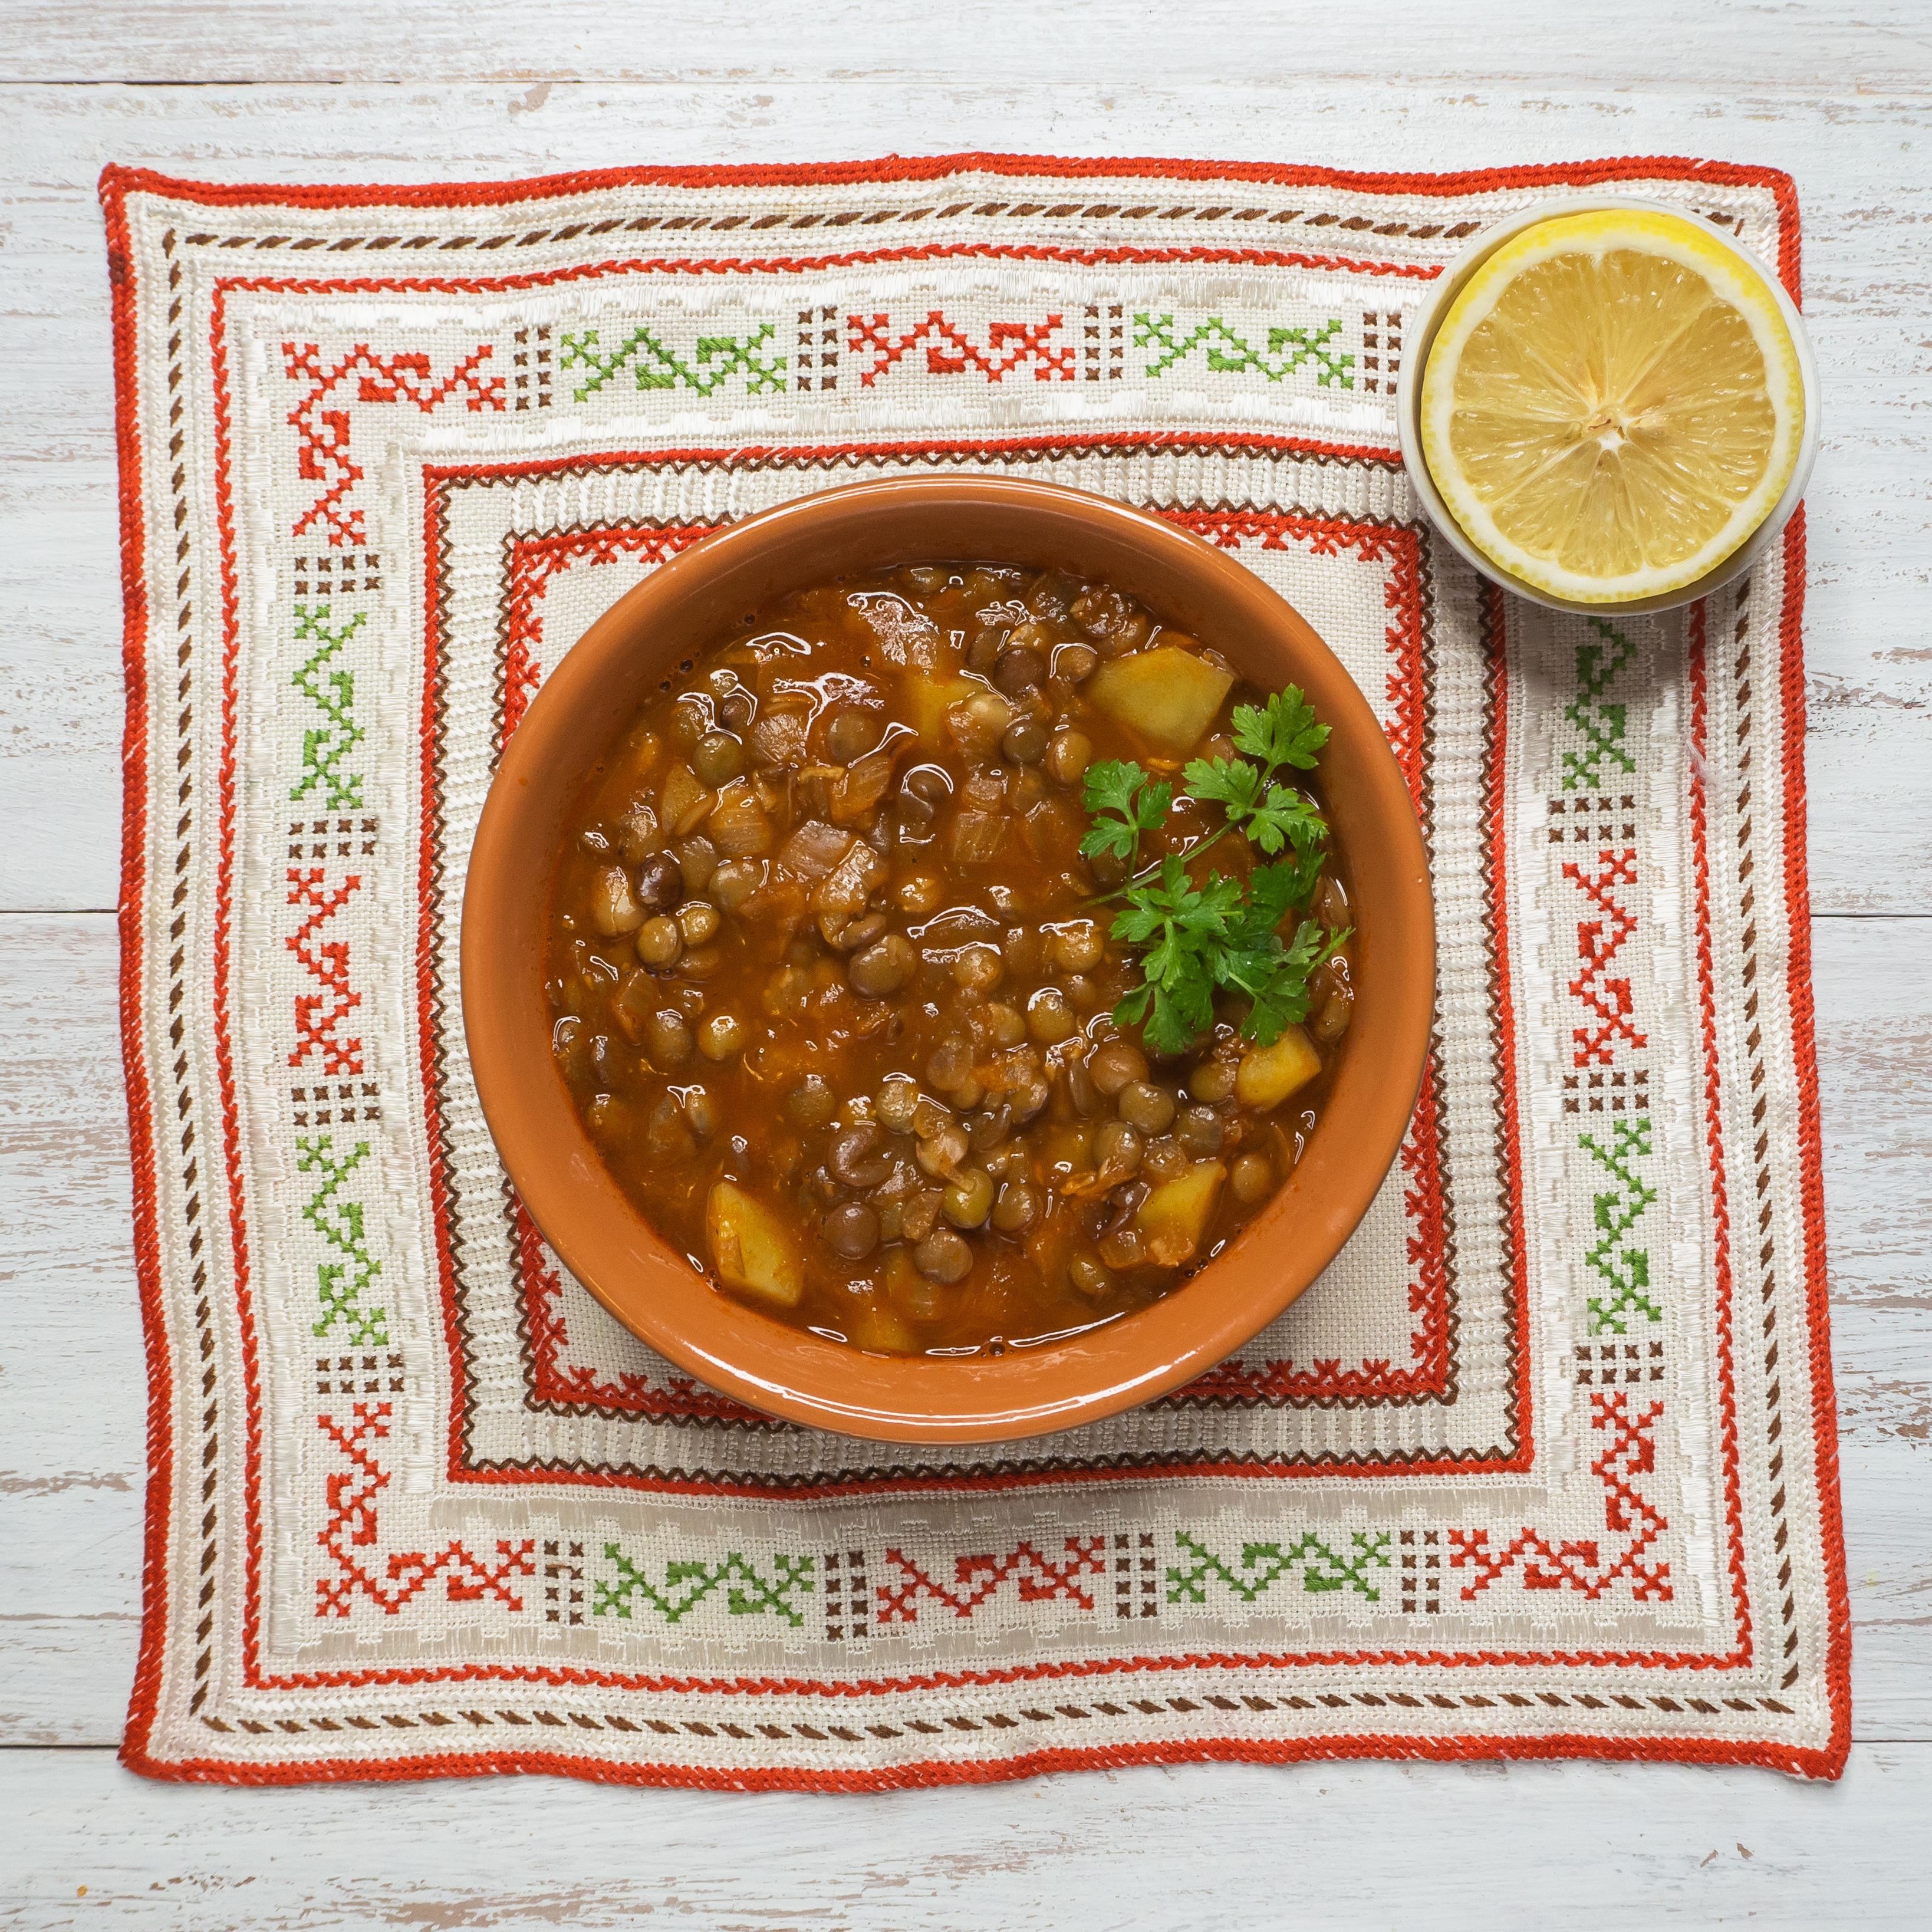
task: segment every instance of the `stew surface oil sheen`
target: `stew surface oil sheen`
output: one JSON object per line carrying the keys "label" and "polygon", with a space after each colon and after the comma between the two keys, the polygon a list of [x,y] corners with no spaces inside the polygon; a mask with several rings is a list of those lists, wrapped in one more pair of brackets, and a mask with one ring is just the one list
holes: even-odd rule
{"label": "stew surface oil sheen", "polygon": [[[586,782],[554,889],[548,964],[555,1060],[613,1176],[652,1226],[727,1292],[788,1322],[872,1352],[968,1354],[1061,1339],[1145,1306],[1218,1252],[1291,1172],[1318,1119],[1331,1056],[1352,1016],[1354,943],[1346,940],[1312,973],[1307,1016],[1265,1050],[1240,1036],[1244,1003],[1220,995],[1211,1030],[1184,1056],[1155,1058],[1111,1011],[1142,977],[1132,951],[1109,935],[1128,862],[1082,855],[1084,776],[1100,760],[1136,759],[1156,777],[1173,777],[1190,758],[1232,754],[1231,710],[1256,699],[1220,656],[1106,584],[990,564],[934,563],[856,576],[783,596],[662,686]],[[1183,796],[1133,859],[1137,871],[1224,830],[1222,810]],[[1348,925],[1340,856],[1329,848],[1310,900],[1331,932]],[[1256,862],[1241,838],[1216,841],[1214,867],[1240,878]]]}

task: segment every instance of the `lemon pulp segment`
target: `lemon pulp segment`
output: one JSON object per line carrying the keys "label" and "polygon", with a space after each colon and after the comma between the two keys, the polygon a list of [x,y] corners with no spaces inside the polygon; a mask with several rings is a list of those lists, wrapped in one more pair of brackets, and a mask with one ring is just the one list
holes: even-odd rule
{"label": "lemon pulp segment", "polygon": [[1444,502],[1471,542],[1506,571],[1546,592],[1584,602],[1614,602],[1673,590],[1696,580],[1741,546],[1778,503],[1796,469],[1804,425],[1804,387],[1796,349],[1772,289],[1739,256],[1692,224],[1666,214],[1615,209],[1541,222],[1509,241],[1482,264],[1451,304],[1427,354],[1420,405],[1424,458]]}

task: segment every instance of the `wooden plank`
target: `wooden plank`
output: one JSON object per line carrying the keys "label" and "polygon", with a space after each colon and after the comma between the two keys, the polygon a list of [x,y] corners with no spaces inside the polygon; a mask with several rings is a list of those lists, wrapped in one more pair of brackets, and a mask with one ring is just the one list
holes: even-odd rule
{"label": "wooden plank", "polygon": [[1304,1916],[1373,1926],[1408,1922],[1418,1908],[1443,1932],[1551,1924],[1584,1913],[1592,1927],[1743,1922],[1771,1928],[1855,1925],[1877,1932],[1924,1922],[1924,1820],[1932,1808],[1932,1745],[1858,1747],[1839,1786],[1806,1786],[1764,1772],[1598,1765],[1186,1766],[848,1798],[626,1790],[521,1778],[252,1791],[147,1784],[94,1752],[0,1754],[0,1813],[16,1822],[0,1839],[0,1907],[22,1926],[190,1924],[199,1932],[322,1932],[332,1927],[613,1928],[667,1922],[761,1932],[1046,1926],[1168,1932],[1176,1928],[1274,1926]]}
{"label": "wooden plank", "polygon": [[1915,0],[1807,4],[1798,19],[1736,2],[1687,10],[1672,0],[1604,0],[1516,11],[1504,35],[1480,9],[1444,8],[1433,0],[1385,0],[1372,34],[1338,34],[1333,9],[1306,1],[1260,9],[1240,0],[1194,0],[1185,34],[1152,32],[1146,0],[1086,0],[1076,21],[1021,0],[985,0],[971,9],[933,9],[918,0],[871,0],[867,6],[817,9],[806,32],[795,10],[765,0],[710,8],[616,10],[578,0],[534,10],[514,0],[415,0],[404,32],[386,0],[196,0],[164,7],[75,8],[55,0],[9,0],[0,13],[7,30],[6,78],[39,81],[401,81],[626,80],[674,84],[734,80],[754,72],[765,86],[874,80],[1060,91],[1069,64],[1102,84],[1220,83],[1228,74],[1288,88],[1322,70],[1383,81],[1645,86],[1708,96],[1729,88],[1899,90],[1922,82],[1931,61]]}
{"label": "wooden plank", "polygon": [[[1039,146],[1072,153],[1176,152],[1360,164],[1469,166],[1622,151],[1730,154],[1790,168],[1804,198],[1808,306],[1826,382],[1826,442],[1810,501],[1810,790],[1814,893],[1822,912],[1916,912],[1932,902],[1932,828],[1922,796],[1932,764],[1932,662],[1922,622],[1932,478],[1914,416],[1932,388],[1921,345],[1932,335],[1932,297],[1918,239],[1932,223],[1932,178],[1906,160],[1932,135],[1924,35],[1831,33],[1837,9],[1814,10],[1803,33],[1785,17],[1758,14],[1709,44],[1786,80],[1773,87],[1743,76],[1732,94],[1638,79],[1611,97],[1579,74],[1644,74],[1648,48],[1688,74],[1681,10],[1651,0],[1613,24],[1619,59],[1564,69],[1550,88],[1362,80],[1384,45],[1475,47],[1471,29],[1351,38],[1346,71],[1321,66],[1321,39],[1286,41],[1252,9],[1238,36],[1194,32],[1154,58],[1117,10],[1089,10],[1088,42],[1136,80],[1041,83],[1056,68],[1009,59],[994,78],[799,80],[806,65],[764,79],[677,80],[681,46],[717,62],[732,39],[709,13],[670,22],[662,84],[0,88],[0,213],[10,270],[0,300],[0,509],[14,539],[0,554],[0,702],[9,726],[0,775],[0,907],[76,908],[110,905],[117,886],[119,621],[106,298],[94,177],[109,159],[227,179],[417,179],[526,174],[625,161],[740,162],[1016,146],[1022,128]],[[82,44],[132,61],[144,44],[220,64],[245,47],[271,64],[300,46],[416,65],[417,33],[356,32],[332,13],[327,32],[298,33],[302,9],[235,7],[201,40],[176,10],[160,26],[112,12],[14,2],[14,46]],[[491,47],[562,46],[544,14],[487,7]],[[808,43],[802,63],[852,49],[849,20],[828,40],[778,29],[764,12],[746,30],[749,49]],[[472,8],[422,9],[422,55],[435,72],[438,34],[475,38]],[[1190,60],[1225,66],[1236,44],[1244,77],[1292,60],[1294,83],[1188,80]],[[611,14],[580,38],[602,50],[645,28]],[[1850,61],[1870,82],[1855,93],[1838,64]]]}
{"label": "wooden plank", "polygon": [[[8,1322],[0,1336],[0,1384],[8,1401],[5,1469],[0,1471],[0,1743],[106,1744],[118,1737],[136,1638],[143,1457],[142,1370],[128,1226],[128,1194],[114,1006],[115,938],[111,921],[100,916],[0,917],[0,1036],[16,1043],[0,1084],[0,1220],[9,1228]],[[1924,1367],[1932,1349],[1932,1175],[1922,1150],[1924,1067],[1932,1058],[1932,921],[1821,920],[1814,922],[1829,1232],[1852,1611],[1856,1735],[1874,1740],[1932,1738],[1932,1396]],[[76,1389],[110,1394],[76,1402]]]}

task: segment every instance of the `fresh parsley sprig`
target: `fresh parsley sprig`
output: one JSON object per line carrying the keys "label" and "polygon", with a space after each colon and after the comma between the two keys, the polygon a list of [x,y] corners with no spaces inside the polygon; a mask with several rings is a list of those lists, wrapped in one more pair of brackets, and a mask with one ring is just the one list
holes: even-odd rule
{"label": "fresh parsley sprig", "polygon": [[1292,844],[1299,852],[1317,848],[1326,840],[1327,824],[1303,794],[1287,787],[1271,783],[1255,765],[1243,759],[1196,760],[1186,766],[1184,774],[1189,794],[1200,801],[1221,805],[1230,825],[1241,830],[1265,854],[1275,856]]}
{"label": "fresh parsley sprig", "polygon": [[1166,781],[1155,782],[1138,764],[1117,760],[1103,762],[1090,767],[1085,776],[1082,797],[1094,821],[1078,848],[1085,856],[1114,856],[1132,870],[1142,832],[1157,829],[1166,820],[1172,804],[1172,785]]}
{"label": "fresh parsley sprig", "polygon": [[1181,1052],[1213,1024],[1213,994],[1219,982],[1216,968],[1232,925],[1246,909],[1240,884],[1220,874],[1211,874],[1200,887],[1192,884],[1180,856],[1170,854],[1162,861],[1159,879],[1136,888],[1113,923],[1113,936],[1145,950],[1141,961],[1144,984],[1128,994],[1114,1011],[1121,1024],[1143,1023],[1144,1038],[1155,1052],[1166,1054]]}
{"label": "fresh parsley sprig", "polygon": [[1327,824],[1300,792],[1275,779],[1283,766],[1312,770],[1329,735],[1329,727],[1318,722],[1298,687],[1270,695],[1263,707],[1238,706],[1233,713],[1232,735],[1241,758],[1192,760],[1183,773],[1190,794],[1198,800],[1222,805],[1229,824],[1240,829],[1268,856],[1277,856],[1289,844],[1302,854],[1316,849],[1326,839]]}
{"label": "fresh parsley sprig", "polygon": [[1232,715],[1232,735],[1238,750],[1258,760],[1271,771],[1285,764],[1313,770],[1330,735],[1330,727],[1319,722],[1299,687],[1292,686],[1269,697],[1263,707],[1237,706]]}
{"label": "fresh parsley sprig", "polygon": [[[1276,779],[1284,767],[1312,770],[1330,732],[1292,686],[1259,706],[1237,707],[1231,732],[1240,758],[1192,760],[1182,773],[1189,798],[1222,807],[1225,825],[1185,855],[1169,854],[1144,872],[1136,872],[1142,834],[1160,829],[1172,806],[1173,787],[1130,761],[1108,761],[1089,769],[1082,796],[1094,820],[1080,848],[1088,857],[1112,856],[1132,875],[1112,895],[1124,902],[1112,928],[1114,937],[1140,950],[1142,981],[1114,1009],[1119,1024],[1141,1025],[1148,1047],[1163,1055],[1184,1052],[1212,1026],[1216,993],[1240,994],[1250,1002],[1242,1034],[1265,1046],[1308,1013],[1310,976],[1349,935],[1304,918],[1286,943],[1280,931],[1292,911],[1308,904],[1324,860],[1328,825],[1300,790]],[[1188,866],[1234,830],[1275,863],[1256,866],[1246,886],[1217,872],[1196,884]]]}

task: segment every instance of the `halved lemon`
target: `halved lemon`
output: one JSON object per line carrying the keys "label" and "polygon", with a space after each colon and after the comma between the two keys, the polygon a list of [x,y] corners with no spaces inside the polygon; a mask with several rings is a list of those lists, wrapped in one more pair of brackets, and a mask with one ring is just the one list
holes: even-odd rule
{"label": "halved lemon", "polygon": [[1802,368],[1792,335],[1768,283],[1736,253],[1693,224],[1666,214],[1617,208],[1549,219],[1513,238],[1483,262],[1450,305],[1426,356],[1420,411],[1424,460],[1448,508],[1469,540],[1505,572],[1549,595],[1582,603],[1615,603],[1672,591],[1695,581],[1741,547],[1780,501],[1798,462],[1805,412]]}

